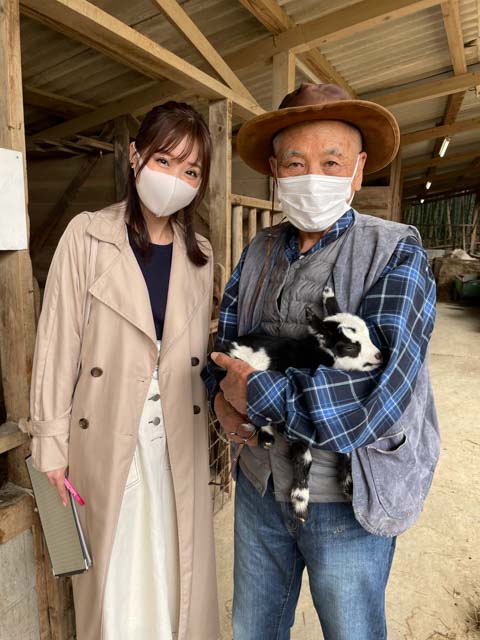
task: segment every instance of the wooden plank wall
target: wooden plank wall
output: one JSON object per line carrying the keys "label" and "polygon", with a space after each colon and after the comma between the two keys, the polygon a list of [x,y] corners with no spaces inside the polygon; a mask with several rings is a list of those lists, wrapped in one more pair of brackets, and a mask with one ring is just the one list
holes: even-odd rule
{"label": "wooden plank wall", "polygon": [[268,177],[262,175],[247,166],[241,159],[234,148],[232,160],[232,192],[234,193],[262,199],[269,199],[270,195],[269,190],[269,181]]}
{"label": "wooden plank wall", "polygon": [[[78,192],[74,200],[70,202],[56,227],[47,240],[34,263],[35,276],[43,287],[53,254],[60,238],[69,221],[77,214],[85,210],[94,211],[115,202],[115,189],[114,158],[113,154],[107,154],[99,159],[88,178]],[[29,162],[28,168],[31,227],[32,238],[36,236],[48,222],[50,214],[69,183],[85,161],[85,157],[75,157],[67,160],[61,159],[54,159]]]}

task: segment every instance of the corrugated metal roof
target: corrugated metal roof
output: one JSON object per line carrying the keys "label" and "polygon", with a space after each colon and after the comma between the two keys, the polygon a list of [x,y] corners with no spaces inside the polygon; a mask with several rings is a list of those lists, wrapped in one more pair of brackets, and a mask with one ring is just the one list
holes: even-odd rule
{"label": "corrugated metal roof", "polygon": [[[402,18],[389,21],[379,26],[327,44],[320,51],[359,95],[384,90],[452,71],[452,67],[440,4]],[[150,85],[151,80],[139,72],[58,33],[28,18],[21,16],[22,65],[25,84],[95,106],[100,106]],[[225,55],[269,37],[267,30],[236,0],[181,0],[180,4],[219,52]],[[215,71],[208,66],[194,48],[164,17],[150,0],[94,0],[96,5],[196,66],[213,75]],[[398,119],[402,133],[431,127],[442,121],[448,98],[443,97],[415,103],[394,106],[392,110]],[[279,0],[279,4],[296,23],[303,23],[354,4],[357,0]],[[479,8],[477,0],[461,0],[460,7],[463,37],[467,62],[472,65],[480,60]],[[271,109],[272,81],[272,64],[263,64],[237,70],[239,77],[264,109]],[[26,130],[35,132],[61,121],[60,117],[32,107],[25,107]],[[468,91],[463,103],[459,118],[472,118],[480,115],[480,102],[473,91]],[[403,158],[432,154],[434,141],[425,141],[403,148]],[[480,128],[474,133],[455,134],[450,150],[480,141]],[[301,81],[304,75],[297,71],[297,81]]]}
{"label": "corrugated metal roof", "polygon": [[402,133],[406,133],[435,126],[442,118],[445,112],[447,101],[447,97],[442,97],[431,100],[410,104],[400,105],[389,108],[397,119],[401,127]]}

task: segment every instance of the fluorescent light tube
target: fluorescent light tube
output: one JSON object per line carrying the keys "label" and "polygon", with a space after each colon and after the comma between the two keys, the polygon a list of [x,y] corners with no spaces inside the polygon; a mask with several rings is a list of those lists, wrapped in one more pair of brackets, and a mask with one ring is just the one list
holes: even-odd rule
{"label": "fluorescent light tube", "polygon": [[429,190],[432,185],[432,182],[430,181],[428,181],[425,186],[426,190]]}
{"label": "fluorescent light tube", "polygon": [[442,143],[441,147],[439,151],[439,155],[440,157],[444,157],[445,154],[451,139],[449,138],[451,137],[445,137]]}

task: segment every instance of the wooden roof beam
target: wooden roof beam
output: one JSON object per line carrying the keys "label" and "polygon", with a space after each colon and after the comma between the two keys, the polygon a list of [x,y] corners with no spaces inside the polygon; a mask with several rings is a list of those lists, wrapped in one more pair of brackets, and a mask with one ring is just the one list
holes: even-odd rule
{"label": "wooden roof beam", "polygon": [[448,0],[443,2],[441,6],[444,23],[453,70],[456,75],[467,73],[467,67],[463,39],[461,20],[458,0]]}
{"label": "wooden roof beam", "polygon": [[[413,158],[410,163],[402,163],[402,175],[407,175],[415,171],[422,169],[427,169],[431,167],[446,166],[452,164],[460,163],[477,158],[479,154],[478,150],[447,156],[442,158],[437,155],[436,157],[420,158]],[[374,180],[391,175],[390,174],[390,167],[387,168],[368,176],[368,180]]]}
{"label": "wooden roof beam", "polygon": [[[446,111],[442,121],[442,125],[446,125],[453,124],[456,120],[461,108],[466,92],[459,92],[461,93],[451,94],[448,99]],[[444,136],[436,140],[431,158],[437,158],[443,142]],[[426,182],[436,174],[436,169],[433,165],[427,173]]]}
{"label": "wooden roof beam", "polygon": [[23,97],[24,103],[28,105],[50,113],[64,117],[71,118],[84,113],[96,109],[93,105],[76,100],[27,85],[23,85]]}
{"label": "wooden roof beam", "polygon": [[449,125],[444,125],[421,130],[401,135],[401,144],[406,145],[452,135],[456,133],[467,131],[480,128],[480,117],[459,121]]}
{"label": "wooden roof beam", "polygon": [[410,205],[415,204],[412,200],[423,198],[427,202],[437,201],[469,193],[478,192],[478,185],[473,185],[461,186],[457,185],[441,191],[438,191],[432,194],[427,193],[425,194],[420,194],[415,191],[403,197],[403,204],[407,206]]}
{"label": "wooden roof beam", "polygon": [[[356,97],[355,92],[343,77],[320,51],[314,47],[312,50],[297,55],[297,65],[310,80],[314,82],[319,82],[333,83],[343,87],[347,90],[352,97]],[[296,27],[296,25],[292,18],[281,8],[276,0],[238,0],[268,31],[276,36]]]}
{"label": "wooden roof beam", "polygon": [[423,168],[435,167],[464,162],[472,159],[478,157],[478,150],[472,152],[448,156],[443,158],[438,156],[430,158],[415,161],[403,166],[402,172],[405,174]]}
{"label": "wooden roof beam", "polygon": [[168,78],[179,85],[208,98],[214,100],[226,98],[230,99],[240,116],[245,119],[263,113],[263,109],[255,102],[239,94],[150,39],[86,0],[19,0],[22,13],[73,39],[80,41],[127,66],[154,79]]}
{"label": "wooden roof beam", "polygon": [[[480,165],[480,158],[478,157],[466,168],[461,169],[446,173],[437,174],[430,190],[434,187],[446,182],[460,178],[470,179],[473,175],[477,178]],[[404,182],[405,189],[418,185],[422,185],[424,182],[424,177],[420,178],[416,178],[412,180],[408,180]]]}
{"label": "wooden roof beam", "polygon": [[[441,4],[444,23],[452,65],[455,75],[464,75],[467,71],[467,66],[464,48],[462,26],[458,0],[447,0]],[[460,111],[466,92],[465,91],[450,96],[442,123],[444,125],[454,123]],[[434,148],[432,156],[437,156],[442,145],[443,139],[437,139]],[[436,172],[436,168],[432,166],[427,173],[426,181],[431,181]]]}
{"label": "wooden roof beam", "polygon": [[429,191],[425,193],[417,188],[413,188],[403,194],[403,199],[416,198],[422,198],[428,201],[437,198],[441,193],[444,198],[450,197],[449,194],[454,193],[478,191],[478,179],[463,180],[458,178],[450,182],[438,185],[436,189],[433,188]]}
{"label": "wooden roof beam", "polygon": [[151,0],[156,4],[167,19],[195,48],[205,60],[230,88],[254,103],[256,102],[254,98],[238,77],[226,63],[222,57],[212,45],[182,7],[178,3],[176,0]]}
{"label": "wooden roof beam", "polygon": [[44,130],[32,136],[32,140],[45,138],[62,139],[68,138],[80,132],[95,128],[122,115],[141,115],[157,104],[173,99],[181,100],[191,93],[185,91],[181,91],[175,83],[166,81],[158,84],[148,89],[142,89],[120,100],[114,100],[95,110]]}
{"label": "wooden roof beam", "polygon": [[326,43],[345,38],[372,28],[383,25],[385,22],[404,17],[439,4],[442,0],[381,0],[362,0],[352,5],[332,12],[314,20],[298,25],[279,34],[247,46],[240,50],[224,57],[228,64],[234,68],[244,67],[254,64],[267,63],[275,54],[289,50],[296,54],[303,53]]}
{"label": "wooden roof beam", "polygon": [[432,99],[456,93],[463,93],[480,82],[480,70],[478,70],[478,65],[472,65],[475,70],[457,76],[453,76],[419,83],[415,82],[412,86],[387,92],[379,95],[368,96],[369,100],[386,107],[401,104],[413,103]]}

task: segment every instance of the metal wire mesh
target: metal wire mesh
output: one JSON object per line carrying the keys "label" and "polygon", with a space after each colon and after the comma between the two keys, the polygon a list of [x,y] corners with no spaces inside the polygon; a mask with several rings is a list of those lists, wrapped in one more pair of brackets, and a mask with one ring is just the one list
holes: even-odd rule
{"label": "metal wire mesh", "polygon": [[[208,430],[209,434],[209,448],[210,482],[214,515],[220,511],[231,498],[232,494],[232,479],[230,473],[230,447],[228,439],[223,434],[223,430],[216,416],[209,410]],[[209,339],[209,351],[212,351],[216,333],[211,332]]]}

